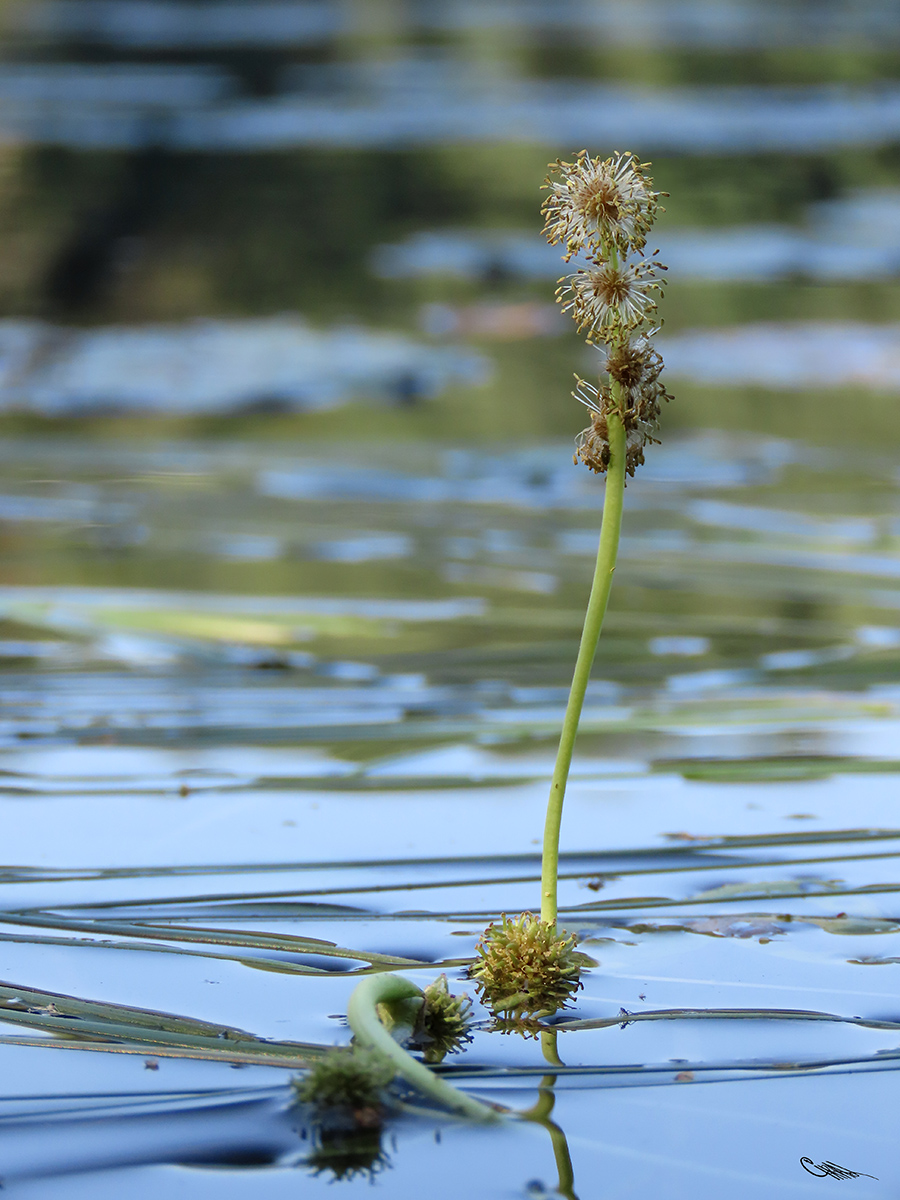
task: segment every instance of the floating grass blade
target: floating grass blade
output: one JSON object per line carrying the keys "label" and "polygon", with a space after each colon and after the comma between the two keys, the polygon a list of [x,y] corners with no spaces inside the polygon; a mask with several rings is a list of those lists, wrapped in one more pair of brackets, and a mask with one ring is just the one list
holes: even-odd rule
{"label": "floating grass blade", "polygon": [[83,1036],[91,1042],[110,1040],[141,1045],[145,1051],[167,1048],[184,1050],[183,1057],[191,1057],[192,1051],[213,1052],[218,1056],[224,1051],[261,1056],[272,1062],[290,1059],[292,1064],[301,1062],[327,1048],[301,1043],[267,1041],[243,1030],[157,1011],[82,999],[61,993],[46,992],[5,983],[0,985],[0,1021],[38,1028],[69,1041],[77,1041]]}
{"label": "floating grass blade", "polygon": [[813,1010],[753,1008],[740,1009],[730,1008],[698,1009],[692,1008],[628,1012],[623,1010],[616,1016],[605,1018],[577,1019],[554,1022],[553,1029],[570,1031],[621,1027],[645,1021],[704,1020],[766,1020],[824,1022],[848,1024],[871,1029],[900,1030],[900,1021],[882,1020],[846,1016]]}
{"label": "floating grass blade", "polygon": [[[122,937],[171,941],[192,944],[225,946],[237,948],[252,948],[368,963],[371,969],[388,970],[396,968],[429,966],[426,962],[373,952],[349,950],[319,939],[312,939],[291,935],[277,935],[259,934],[248,931],[227,931],[147,922],[133,923],[103,919],[79,920],[51,914],[0,912],[0,921],[9,924],[61,929],[98,934],[112,933]],[[304,965],[299,971],[309,974],[327,974],[323,968]]]}

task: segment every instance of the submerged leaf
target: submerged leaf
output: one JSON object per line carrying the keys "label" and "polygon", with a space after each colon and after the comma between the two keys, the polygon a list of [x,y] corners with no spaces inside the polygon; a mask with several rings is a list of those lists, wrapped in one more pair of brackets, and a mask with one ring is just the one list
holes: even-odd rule
{"label": "submerged leaf", "polygon": [[900,760],[870,759],[846,756],[797,755],[793,756],[734,759],[717,758],[656,760],[652,766],[653,771],[668,774],[676,773],[690,781],[717,783],[743,783],[807,781],[826,779],[837,773],[900,773]]}
{"label": "submerged leaf", "polygon": [[744,939],[755,937],[770,937],[782,934],[788,931],[785,925],[775,920],[762,917],[755,918],[749,917],[722,916],[703,918],[686,922],[684,927],[692,932],[717,937],[732,937]]}
{"label": "submerged leaf", "polygon": [[830,892],[844,887],[842,880],[816,881],[787,879],[787,880],[762,881],[721,885],[695,894],[691,901],[724,900],[761,896],[794,896],[800,894]]}
{"label": "submerged leaf", "polygon": [[900,921],[889,918],[841,915],[833,918],[805,916],[794,918],[817,926],[826,932],[833,934],[846,935],[861,935],[895,933],[900,932]]}

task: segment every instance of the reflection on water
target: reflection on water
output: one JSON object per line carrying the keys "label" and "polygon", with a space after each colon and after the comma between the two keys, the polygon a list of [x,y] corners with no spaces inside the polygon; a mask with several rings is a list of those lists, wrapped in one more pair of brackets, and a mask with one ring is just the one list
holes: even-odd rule
{"label": "reflection on water", "polygon": [[761,323],[729,329],[689,331],[660,341],[660,349],[673,376],[686,377],[700,383],[755,384],[772,389],[857,386],[895,392],[900,384],[900,326],[893,324],[865,325],[858,322],[799,322],[788,324]]}
{"label": "reflection on water", "polygon": [[[157,747],[164,757],[121,759],[113,790],[237,789],[281,777],[289,789],[510,785],[547,776],[596,540],[597,485],[567,463],[565,446],[506,453],[382,451],[380,465],[364,469],[340,456],[289,463],[253,444],[129,446],[31,442],[21,474],[9,458],[10,491],[2,498],[10,582],[0,592],[6,674],[3,732],[15,794],[41,795],[54,769],[46,749],[36,759],[28,744]],[[879,468],[879,490],[848,516],[830,497],[834,487],[859,487],[853,464],[802,444],[707,436],[669,440],[630,487],[617,590],[585,711],[586,757],[575,764],[575,779],[644,778],[657,760],[811,755],[786,771],[812,778],[843,770],[890,771],[895,760],[898,575],[895,467],[887,458]],[[63,578],[62,548],[75,546],[79,565],[68,586],[29,582]],[[110,750],[94,749],[78,790],[107,790],[91,777]],[[34,482],[58,472],[63,453],[70,461],[67,485]],[[191,464],[190,476],[161,472],[174,463]],[[247,758],[250,746],[270,747],[259,760]],[[195,749],[168,756],[172,740]],[[297,747],[281,764],[274,747]],[[808,482],[805,494],[794,489],[799,470]]]}
{"label": "reflection on water", "polygon": [[[383,61],[378,69],[349,73],[349,83],[306,96],[286,91],[272,99],[209,103],[208,91],[230,90],[230,81],[192,70],[171,77],[186,95],[172,116],[160,121],[158,111],[171,105],[171,100],[123,98],[118,104],[91,103],[86,96],[106,89],[110,68],[83,67],[75,72],[6,68],[6,91],[16,99],[5,107],[1,128],[5,139],[85,149],[125,149],[153,142],[177,151],[254,152],[321,146],[385,150],[434,144],[517,142],[545,145],[616,144],[640,145],[655,153],[777,152],[891,144],[900,136],[900,91],[895,87],[845,89],[837,86],[658,89],[530,80],[498,81],[471,73],[452,60]],[[165,89],[167,75],[136,70],[126,92]]]}
{"label": "reflection on water", "polygon": [[20,7],[14,18],[14,27],[33,36],[57,39],[79,39],[126,48],[209,48],[235,45],[268,46],[301,45],[331,37],[340,32],[344,21],[338,5],[331,3],[267,1],[252,3],[228,2],[211,4],[154,0],[132,0],[128,4],[113,0],[40,0]]}
{"label": "reflection on water", "polygon": [[488,366],[478,354],[458,348],[428,347],[401,336],[367,332],[350,327],[329,332],[314,330],[296,316],[263,320],[198,322],[187,326],[115,327],[85,331],[56,328],[35,322],[9,321],[0,323],[0,409],[32,410],[47,415],[132,411],[195,414],[215,412],[286,412],[328,408],[360,395],[411,405],[456,382],[467,384],[483,382]]}
{"label": "reflection on water", "polygon": [[[405,32],[493,30],[568,32],[628,45],[632,44],[752,47],[777,42],[805,45],[842,39],[849,33],[864,40],[896,36],[899,22],[893,6],[874,0],[854,4],[830,4],[817,11],[815,23],[810,21],[807,7],[799,1],[775,3],[756,0],[720,5],[702,1],[675,4],[654,0],[633,7],[608,1],[587,5],[577,0],[543,0],[537,3],[477,4],[467,0],[422,0],[414,6],[398,6],[392,17]],[[39,0],[16,13],[17,26],[35,35],[77,37],[103,44],[150,47],[301,44],[354,30],[353,12],[331,2],[290,3],[283,0],[263,0],[253,4],[230,2],[210,4],[157,0]]]}
{"label": "reflection on water", "polygon": [[[241,322],[199,322],[181,326],[109,327],[83,331],[20,321],[0,322],[0,412],[33,413],[51,417],[137,413],[187,416],[273,414],[325,411],[359,399],[410,409],[454,387],[480,387],[495,371],[484,354],[457,345],[417,343],[407,336],[349,328],[330,332],[313,331],[297,317]],[[753,323],[724,329],[697,328],[659,338],[670,376],[704,385],[757,385],[774,390],[857,386],[890,393],[900,389],[900,324],[890,323],[802,321]],[[541,477],[510,482],[507,463],[482,463],[444,481],[417,479],[362,467],[349,479],[341,466],[265,470],[259,488],[269,496],[304,498],[446,499],[519,504],[530,494],[534,503],[558,505],[575,486],[560,455]],[[433,332],[505,341],[561,333],[559,313],[550,306],[475,306],[464,310],[433,304],[424,315]],[[86,499],[0,496],[0,515],[10,519],[48,519],[92,504]],[[345,540],[321,546],[321,557],[349,560],[403,555],[405,542]],[[235,557],[279,557],[279,542],[235,537],[221,541],[222,551]],[[598,358],[581,355],[585,369],[597,372]]]}
{"label": "reflection on water", "polygon": [[[900,191],[871,189],[815,205],[811,211],[808,231],[765,225],[709,230],[666,229],[658,239],[660,255],[675,279],[734,280],[759,281],[797,277],[819,280],[868,280],[895,277],[900,269]],[[492,272],[513,279],[552,281],[563,271],[558,250],[533,234],[456,230],[419,232],[400,243],[376,247],[370,262],[376,275],[388,279],[449,276],[478,281],[490,279]],[[576,254],[568,270],[583,269],[588,263]]]}
{"label": "reflection on water", "polygon": [[[0,150],[0,407],[5,428],[0,495],[0,800],[6,865],[0,868],[0,1178],[24,1200],[324,1194],[380,1186],[399,1196],[574,1195],[716,1195],[748,1200],[822,1188],[798,1166],[801,1155],[859,1172],[855,1190],[897,1191],[896,1135],[900,691],[900,462],[888,397],[900,380],[897,13],[889,4],[712,3],[191,3],[185,0],[34,0],[6,13],[13,30],[0,80],[6,142]],[[660,248],[671,269],[665,352],[677,394],[664,440],[629,487],[618,579],[587,700],[562,833],[560,913],[593,962],[577,1004],[543,1033],[560,1051],[551,1086],[539,1042],[492,1035],[477,1005],[473,1042],[438,1068],[466,1090],[536,1117],[487,1130],[445,1120],[397,1086],[381,1144],[326,1145],[291,1101],[290,1076],[350,1035],[343,1019],[357,973],[398,969],[422,986],[446,972],[456,992],[486,921],[535,906],[544,802],[597,543],[602,487],[572,465],[571,371],[586,369],[550,302],[560,258],[538,241],[537,193],[547,156],[591,150],[672,151],[653,168],[669,205]]]}

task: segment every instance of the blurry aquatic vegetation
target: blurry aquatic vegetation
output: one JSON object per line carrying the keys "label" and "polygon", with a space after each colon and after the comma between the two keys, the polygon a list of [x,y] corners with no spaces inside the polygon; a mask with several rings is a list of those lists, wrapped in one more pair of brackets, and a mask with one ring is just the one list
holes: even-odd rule
{"label": "blurry aquatic vegetation", "polygon": [[[677,279],[755,282],[804,278],[820,281],[865,281],[895,278],[900,270],[900,193],[896,189],[872,187],[809,205],[803,227],[767,224],[691,228],[665,227],[653,241]],[[558,253],[532,233],[461,228],[422,230],[397,243],[383,244],[373,250],[369,261],[374,274],[386,279],[411,279],[438,276],[485,281],[492,270],[510,279],[550,281],[558,275]],[[448,331],[466,327],[463,316]],[[576,256],[572,261],[583,266],[585,262]]]}
{"label": "blurry aquatic vegetation", "polygon": [[394,1065],[372,1048],[350,1046],[334,1048],[318,1059],[303,1076],[296,1079],[293,1085],[299,1101],[310,1106],[320,1126],[333,1130],[342,1126],[344,1132],[365,1129],[379,1130],[384,1118],[383,1093],[394,1077]]}
{"label": "blurry aquatic vegetation", "polygon": [[110,412],[187,414],[308,411],[332,407],[359,395],[389,403],[408,403],[434,395],[452,383],[477,384],[486,379],[487,363],[471,350],[428,347],[401,336],[346,327],[328,332],[315,329],[298,317],[285,317],[239,321],[204,321],[180,326],[110,327],[87,330],[63,329],[36,322],[10,320],[0,324],[0,408],[62,416]]}

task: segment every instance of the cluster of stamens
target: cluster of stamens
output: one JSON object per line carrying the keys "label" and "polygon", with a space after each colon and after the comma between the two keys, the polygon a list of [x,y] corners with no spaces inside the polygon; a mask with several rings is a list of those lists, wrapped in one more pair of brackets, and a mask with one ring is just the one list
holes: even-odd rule
{"label": "cluster of stamens", "polygon": [[610,459],[608,419],[614,414],[623,422],[626,435],[626,471],[630,476],[644,460],[643,451],[658,427],[661,403],[670,397],[660,379],[663,362],[650,341],[659,329],[651,327],[662,291],[664,265],[643,255],[647,235],[657,215],[661,193],[654,192],[643,165],[632,153],[618,154],[606,160],[594,159],[583,150],[572,164],[558,161],[545,185],[550,190],[542,209],[546,221],[544,232],[550,244],[564,243],[566,262],[576,253],[586,258],[589,265],[560,280],[557,298],[590,344],[598,344],[605,356],[597,386],[576,376],[575,398],[589,409],[592,423],[576,439],[576,458],[598,474],[607,471]]}

